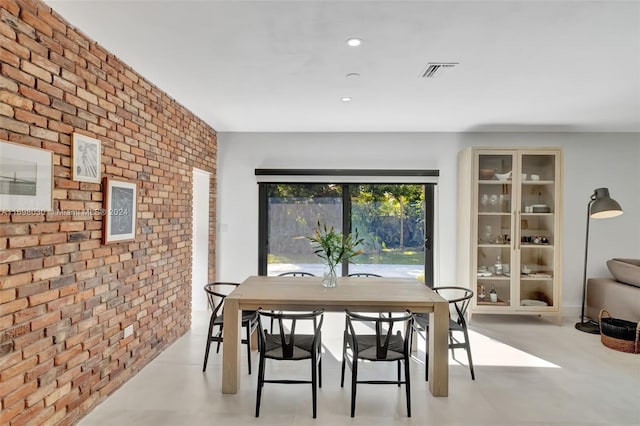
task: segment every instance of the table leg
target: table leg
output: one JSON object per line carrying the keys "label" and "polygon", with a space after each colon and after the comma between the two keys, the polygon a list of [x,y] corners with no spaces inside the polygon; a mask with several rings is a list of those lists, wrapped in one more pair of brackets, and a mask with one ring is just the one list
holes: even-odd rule
{"label": "table leg", "polygon": [[234,394],[238,392],[240,385],[240,340],[241,333],[240,329],[241,323],[241,312],[238,308],[238,301],[228,297],[225,301],[223,316],[224,325],[223,332],[223,352],[222,375],[222,393],[227,394]]}
{"label": "table leg", "polygon": [[430,322],[429,338],[427,343],[429,352],[429,383],[429,389],[433,396],[440,397],[448,397],[448,336],[449,314],[449,306],[447,301],[435,303],[433,312],[429,313],[430,317],[429,324]]}

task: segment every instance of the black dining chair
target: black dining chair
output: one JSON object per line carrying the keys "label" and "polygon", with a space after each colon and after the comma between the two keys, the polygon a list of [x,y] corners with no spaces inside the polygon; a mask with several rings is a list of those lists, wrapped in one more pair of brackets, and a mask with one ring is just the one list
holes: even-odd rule
{"label": "black dining chair", "polygon": [[[382,276],[374,273],[352,273],[347,275],[349,276],[347,277],[357,277],[368,278],[373,277],[378,278],[382,278]],[[393,316],[392,312],[389,312],[389,317],[391,317]]]}
{"label": "black dining chair", "polygon": [[[294,277],[315,277],[315,275],[311,273],[302,271],[291,271],[289,272],[284,272],[277,275],[283,277],[289,276]],[[274,320],[272,317],[270,325],[270,333],[273,333]]]}
{"label": "black dining chair", "polygon": [[[225,282],[214,282],[204,286],[208,301],[209,306],[212,311],[209,324],[205,354],[203,366],[203,372],[206,371],[207,364],[210,348],[212,342],[217,342],[216,354],[219,352],[220,345],[223,341],[223,316],[224,302],[227,295],[240,285],[239,283]],[[251,374],[251,336],[258,326],[257,311],[242,311],[242,325],[246,332],[246,338],[240,342],[247,345],[248,367],[248,373]],[[217,326],[218,330],[214,331]]]}
{"label": "black dining chair", "polygon": [[[437,293],[448,301],[450,305],[454,307],[453,312],[455,315],[452,319],[452,309],[450,309],[449,328],[449,343],[448,347],[451,351],[452,357],[455,359],[454,349],[461,348],[466,350],[472,380],[475,380],[475,376],[469,340],[467,325],[465,317],[468,306],[474,294],[472,290],[467,288],[454,286],[443,286],[431,288]],[[414,323],[413,330],[421,335],[428,341],[429,335],[429,314],[414,314]],[[429,362],[428,343],[425,350],[426,354],[425,365],[425,380],[428,380],[428,366]],[[462,340],[453,335],[454,332],[462,333]]]}
{"label": "black dining chair", "polygon": [[[401,316],[391,317],[385,317],[381,314],[374,316],[353,313],[346,309],[346,324],[343,342],[343,357],[341,371],[341,387],[344,387],[345,368],[348,364],[352,372],[351,403],[351,417],[355,416],[356,394],[357,384],[396,384],[400,387],[404,383],[406,391],[407,415],[411,418],[410,373],[410,344],[413,315],[409,312]],[[358,360],[374,362],[397,362],[397,380],[358,380]],[[393,330],[396,325],[403,327],[403,335],[399,329],[394,335]],[[367,334],[356,331],[356,327],[368,330]],[[401,365],[404,361],[404,381],[401,376]],[[374,335],[369,330],[375,330]]]}
{"label": "black dining chair", "polygon": [[[322,363],[321,332],[324,310],[309,312],[303,312],[289,313],[258,310],[259,336],[259,350],[260,356],[255,416],[259,418],[262,392],[265,383],[296,384],[311,384],[312,390],[312,410],[313,418],[317,417],[317,388],[322,386]],[[265,379],[265,363],[267,359],[278,361],[290,361],[311,360],[311,380],[291,379]],[[279,332],[275,334],[267,332],[262,323],[262,317],[269,318],[278,322]],[[312,324],[311,334],[296,333],[296,327],[308,328]]]}

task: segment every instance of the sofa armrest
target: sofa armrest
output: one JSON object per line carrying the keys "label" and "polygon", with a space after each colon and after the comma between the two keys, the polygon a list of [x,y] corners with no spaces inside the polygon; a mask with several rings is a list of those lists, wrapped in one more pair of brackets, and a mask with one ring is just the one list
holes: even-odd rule
{"label": "sofa armrest", "polygon": [[591,278],[587,281],[586,316],[594,321],[598,321],[598,316],[601,309],[604,308],[608,310],[612,317],[635,322],[640,322],[640,288],[619,282],[612,278]]}

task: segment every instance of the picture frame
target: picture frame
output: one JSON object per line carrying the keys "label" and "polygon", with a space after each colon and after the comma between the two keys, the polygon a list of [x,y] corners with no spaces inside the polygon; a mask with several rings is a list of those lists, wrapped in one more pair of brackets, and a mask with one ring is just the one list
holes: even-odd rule
{"label": "picture frame", "polygon": [[137,183],[109,177],[103,178],[103,244],[126,242],[135,240],[136,236],[137,200]]}
{"label": "picture frame", "polygon": [[72,137],[72,154],[71,158],[72,180],[81,182],[100,183],[101,179],[101,140],[92,138],[82,134],[73,132]]}
{"label": "picture frame", "polygon": [[33,215],[53,211],[53,152],[51,151],[6,141],[0,139],[0,211],[19,212]]}

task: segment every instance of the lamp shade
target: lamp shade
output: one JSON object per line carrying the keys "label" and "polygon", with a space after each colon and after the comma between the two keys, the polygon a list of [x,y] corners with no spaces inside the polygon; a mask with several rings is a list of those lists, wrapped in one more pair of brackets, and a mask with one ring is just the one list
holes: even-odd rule
{"label": "lamp shade", "polygon": [[614,200],[610,197],[608,188],[599,188],[594,190],[592,197],[593,202],[592,202],[590,210],[590,217],[596,219],[616,217],[624,213],[619,203]]}

